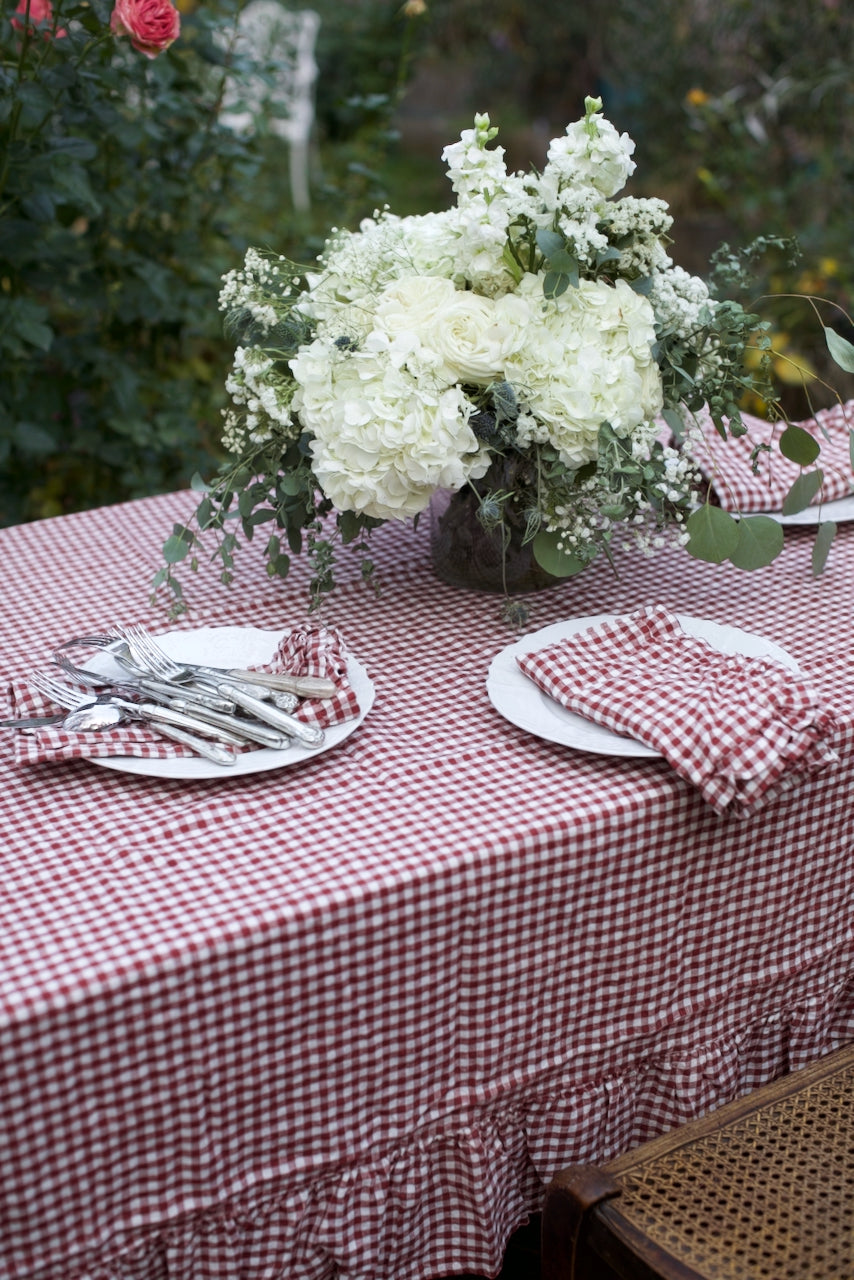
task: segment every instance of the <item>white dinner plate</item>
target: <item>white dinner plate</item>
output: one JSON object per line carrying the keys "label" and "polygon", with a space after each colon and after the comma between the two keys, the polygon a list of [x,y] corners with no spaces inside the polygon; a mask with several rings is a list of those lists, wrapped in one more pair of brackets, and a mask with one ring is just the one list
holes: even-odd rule
{"label": "white dinner plate", "polygon": [[[199,757],[145,759],[131,756],[91,757],[91,763],[118,771],[154,777],[182,779],[227,778],[301,764],[336,747],[354,732],[366,717],[374,701],[375,689],[364,666],[348,654],[347,663],[348,678],[359,703],[359,716],[325,729],[323,745],[313,748],[293,745],[283,750],[263,748],[240,753],[233,765],[223,766]],[[284,632],[232,626],[169,633],[155,637],[158,643],[174,660],[227,668],[246,668],[264,663],[272,657]],[[101,674],[122,676],[123,670],[105,653],[101,653],[86,665]]]}
{"label": "white dinner plate", "polygon": [[839,524],[854,521],[854,494],[819,505],[813,505],[791,515],[784,515],[780,512],[750,512],[745,514],[753,515],[758,514],[765,515],[785,526],[815,526],[826,521],[834,521]]}
{"label": "white dinner plate", "polygon": [[[650,747],[632,738],[619,735],[570,711],[542,691],[517,665],[517,656],[538,650],[600,623],[616,620],[618,615],[600,614],[562,621],[525,636],[499,653],[492,661],[487,678],[487,692],[493,706],[505,719],[543,739],[589,752],[618,756],[655,758],[660,754]],[[798,671],[798,664],[785,650],[763,637],[736,627],[684,615],[676,614],[686,633],[704,640],[723,653],[774,659],[791,670]]]}

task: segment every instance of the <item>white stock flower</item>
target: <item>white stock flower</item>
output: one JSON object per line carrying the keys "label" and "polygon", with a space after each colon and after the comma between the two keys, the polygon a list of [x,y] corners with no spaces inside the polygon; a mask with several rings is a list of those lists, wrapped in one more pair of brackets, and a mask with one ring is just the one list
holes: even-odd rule
{"label": "white stock flower", "polygon": [[587,113],[585,118],[568,125],[564,136],[553,140],[548,148],[548,161],[543,175],[546,182],[557,181],[558,185],[585,185],[593,187],[608,198],[621,190],[636,166],[631,156],[636,146],[626,133],[619,134],[615,127],[600,114],[601,100],[588,98],[586,102]]}
{"label": "white stock flower", "polygon": [[505,149],[498,147],[488,150],[488,144],[498,131],[490,126],[490,120],[488,114],[477,114],[475,118],[475,129],[463,131],[459,142],[446,146],[442,153],[442,158],[449,166],[447,172],[454,190],[462,202],[474,194],[500,190],[507,176],[503,158]]}
{"label": "white stock flower", "polygon": [[490,460],[467,423],[474,407],[459,388],[415,377],[391,359],[388,336],[376,332],[360,351],[343,353],[324,340],[317,340],[292,359],[291,366],[299,386],[294,403],[305,428],[312,433],[312,468],[324,492],[338,510],[352,510],[382,519],[406,519],[424,510],[437,487],[460,488],[468,479],[483,476]]}

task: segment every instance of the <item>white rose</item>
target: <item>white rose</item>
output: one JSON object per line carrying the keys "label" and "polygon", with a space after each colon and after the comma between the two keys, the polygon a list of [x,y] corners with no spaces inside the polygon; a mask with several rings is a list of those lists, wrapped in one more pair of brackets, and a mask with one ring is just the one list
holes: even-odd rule
{"label": "white rose", "polygon": [[394,339],[404,332],[414,334],[423,347],[439,356],[441,364],[436,374],[447,382],[487,383],[501,377],[508,336],[507,327],[498,323],[494,300],[466,291],[457,290],[452,281],[433,277],[411,276],[392,282],[381,294],[375,313],[375,328]]}

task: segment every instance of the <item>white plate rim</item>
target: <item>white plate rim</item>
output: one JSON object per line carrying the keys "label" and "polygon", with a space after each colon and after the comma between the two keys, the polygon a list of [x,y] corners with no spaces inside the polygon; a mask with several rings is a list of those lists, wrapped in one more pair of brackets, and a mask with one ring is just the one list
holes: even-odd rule
{"label": "white plate rim", "polygon": [[854,520],[854,493],[819,505],[812,505],[790,515],[784,515],[781,511],[745,512],[744,516],[763,515],[769,517],[784,526],[816,526],[826,521],[834,521],[838,523],[846,523]]}
{"label": "white plate rim", "polygon": [[[522,637],[495,656],[488,671],[486,687],[491,706],[506,720],[542,739],[590,753],[633,758],[660,758],[660,753],[633,738],[621,736],[568,710],[541,690],[517,667],[516,656],[539,649],[601,623],[614,621],[627,615],[606,613],[562,620]],[[676,617],[689,635],[704,639],[722,652],[772,658],[793,671],[799,671],[798,664],[785,649],[755,632],[677,612]]]}
{"label": "white plate rim", "polygon": [[[372,708],[375,696],[375,687],[364,665],[347,653],[347,675],[359,705],[359,716],[324,729],[324,744],[318,748],[290,747],[284,750],[262,748],[239,754],[234,765],[222,766],[201,757],[147,758],[128,756],[86,757],[88,762],[114,771],[166,779],[227,779],[301,764],[317,758],[340,744],[360,726]],[[249,627],[227,626],[223,627],[205,627],[156,635],[157,642],[176,660],[240,667],[262,662],[271,656],[288,628],[276,631]],[[88,666],[102,672],[110,667],[105,655],[100,654]],[[216,662],[211,654],[214,644]]]}

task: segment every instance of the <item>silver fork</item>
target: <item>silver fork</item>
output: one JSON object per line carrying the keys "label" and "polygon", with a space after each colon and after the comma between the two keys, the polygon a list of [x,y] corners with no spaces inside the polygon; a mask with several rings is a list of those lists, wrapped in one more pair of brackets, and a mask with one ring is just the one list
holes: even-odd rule
{"label": "silver fork", "polygon": [[117,634],[128,646],[132,660],[141,665],[146,665],[157,678],[178,681],[203,678],[246,686],[260,686],[244,690],[252,696],[261,697],[261,687],[302,697],[323,698],[333,697],[337,689],[334,681],[321,677],[276,675],[239,669],[222,669],[201,665],[175,662],[142,626],[135,626],[117,628]]}
{"label": "silver fork", "polygon": [[281,750],[291,745],[289,737],[271,726],[237,717],[232,714],[236,709],[234,698],[225,698],[197,685],[162,683],[156,680],[139,678],[130,687],[110,682],[96,674],[77,667],[63,653],[56,653],[53,659],[71,678],[91,688],[102,688],[106,685],[116,694],[142,692],[164,706],[226,732],[217,736],[233,745],[249,742],[255,745]]}
{"label": "silver fork", "polygon": [[149,661],[160,679],[186,680],[189,672],[193,678],[212,682],[220,694],[233,697],[239,707],[254,717],[280,730],[305,746],[316,747],[322,745],[326,739],[322,729],[307,723],[257,697],[257,691],[247,692],[241,682],[229,679],[228,674],[213,668],[181,666],[168,657],[141,627],[121,628],[121,637],[127,641],[136,660]]}
{"label": "silver fork", "polygon": [[[65,653],[56,650],[51,660],[72,679],[90,688],[109,687],[121,693],[122,689],[128,687],[142,692],[166,705],[172,705],[178,692],[173,684],[160,681],[142,674],[133,676],[133,681],[124,682],[111,680],[107,677],[73,664]],[[234,712],[236,705],[234,700],[220,696],[199,686],[185,691],[196,705],[214,711],[229,714]],[[175,710],[184,709],[176,705]]]}
{"label": "silver fork", "polygon": [[[28,678],[29,685],[62,708],[73,711],[101,703],[119,708],[127,719],[136,719],[147,723],[156,734],[170,738],[187,746],[197,754],[219,765],[233,765],[237,756],[232,746],[243,745],[241,740],[193,718],[154,704],[136,703],[108,694],[94,695],[75,690],[50,677],[37,673]],[[214,737],[219,741],[209,742],[198,736],[199,733]]]}

